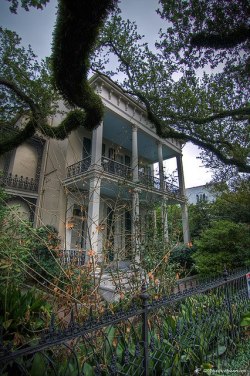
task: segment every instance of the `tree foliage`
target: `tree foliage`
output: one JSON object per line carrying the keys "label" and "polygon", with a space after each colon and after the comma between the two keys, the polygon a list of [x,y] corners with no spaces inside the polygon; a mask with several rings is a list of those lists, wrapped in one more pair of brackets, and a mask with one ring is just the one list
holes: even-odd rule
{"label": "tree foliage", "polygon": [[214,274],[221,273],[226,266],[228,270],[249,265],[249,250],[250,238],[249,227],[244,224],[240,224],[225,220],[221,220],[212,222],[211,227],[203,231],[199,240],[196,240],[195,244],[197,247],[197,251],[193,256],[198,272],[202,274]]}
{"label": "tree foliage", "polygon": [[[194,36],[207,25],[214,24],[208,31],[216,30],[220,36],[221,28],[216,29],[219,24],[225,10],[223,26],[233,14],[230,7],[226,8],[225,2],[212,1],[210,6],[201,1],[161,1],[163,9],[159,13],[166,21],[166,30],[160,32],[159,40],[154,51],[150,50],[148,45],[138,33],[135,23],[123,20],[117,11],[104,28],[100,41],[100,53],[95,60],[94,68],[109,75],[112,74],[104,67],[109,54],[114,54],[118,59],[119,64],[116,73],[123,73],[125,77],[123,86],[127,92],[135,96],[145,104],[150,119],[155,126],[158,134],[162,137],[173,137],[186,141],[191,141],[197,145],[211,152],[225,164],[237,166],[240,171],[250,172],[250,168],[248,159],[249,151],[249,93],[248,76],[246,72],[248,58],[247,54],[248,48],[247,40],[239,41],[233,46],[229,45],[218,50],[213,48],[208,50],[194,45]],[[238,16],[234,18],[234,23],[240,22],[241,16],[246,10],[238,3],[233,7]],[[212,12],[214,18],[221,7],[220,16],[214,23],[209,18]],[[218,69],[208,74],[208,69]],[[233,1],[228,2],[232,5]]]}
{"label": "tree foliage", "polygon": [[52,78],[49,58],[39,64],[35,55],[30,47],[26,51],[21,45],[21,40],[16,33],[8,30],[0,29],[0,85],[1,89],[0,104],[0,125],[2,129],[0,139],[0,155],[18,146],[37,131],[46,136],[52,137],[60,139],[64,139],[68,133],[83,123],[84,115],[78,108],[69,112],[61,124],[56,127],[49,126],[49,116],[54,114],[57,109],[56,102],[59,98],[58,94],[53,88]]}
{"label": "tree foliage", "polygon": [[[12,125],[16,123],[16,116],[10,115],[10,111],[4,112],[11,101],[13,108],[18,103],[18,119],[25,115],[26,122],[22,129],[17,129],[13,132],[13,127],[2,133],[2,139],[0,143],[0,154],[12,149],[17,146],[38,131],[46,136],[63,139],[74,129],[82,125],[91,130],[100,123],[104,113],[102,104],[100,99],[89,86],[87,79],[89,67],[89,57],[92,52],[99,30],[105,18],[116,2],[115,0],[106,0],[102,2],[74,1],[60,0],[58,6],[58,16],[54,34],[52,61],[53,80],[47,75],[49,67],[45,68],[45,63],[39,66],[31,49],[27,51],[20,47],[20,40],[16,34],[9,31],[1,30],[1,41],[0,61],[3,68],[0,74],[0,85],[3,90],[1,113],[5,113],[5,118],[1,119],[1,126]],[[54,88],[59,89],[60,94],[73,108],[61,124],[56,127],[50,127],[48,123],[48,115],[58,93]],[[21,0],[21,6],[27,10],[32,6],[42,8],[47,4],[46,0],[29,1]],[[11,11],[16,12],[19,4],[18,0],[11,0]],[[41,90],[41,99],[47,95],[45,108],[40,100],[40,95],[35,95]],[[26,59],[29,63],[27,67],[23,63]],[[46,70],[45,78],[46,88],[44,86],[44,74]],[[37,90],[33,91],[34,81]],[[10,43],[11,49],[7,48]],[[20,59],[21,65],[17,64]],[[43,112],[44,108],[48,110]]]}
{"label": "tree foliage", "polygon": [[[166,138],[171,137],[186,141],[191,141],[200,147],[211,152],[224,164],[236,166],[240,171],[249,172],[249,87],[248,83],[249,73],[249,23],[248,19],[249,5],[247,0],[236,1],[214,0],[207,2],[193,0],[161,1],[162,9],[158,11],[161,17],[166,20],[166,30],[161,30],[159,40],[156,44],[156,51],[152,51],[137,32],[135,24],[129,21],[124,21],[116,10],[110,21],[106,24],[99,41],[101,60],[97,57],[93,69],[109,74],[105,68],[106,59],[101,54],[105,51],[114,54],[119,60],[118,72],[125,74],[124,89],[144,103],[148,112],[148,116],[154,125],[159,136]],[[87,82],[87,75],[90,65],[89,60],[96,46],[96,42],[100,28],[109,13],[115,8],[117,0],[93,1],[78,1],[60,0],[59,5],[57,23],[55,27],[52,58],[54,83],[63,97],[73,106],[83,109],[77,113],[75,127],[82,125],[92,130],[100,121],[103,115],[103,108],[100,100],[93,92]],[[31,109],[32,117],[24,131],[29,135],[36,129],[43,129],[45,134],[63,139],[72,129],[72,122],[63,124],[58,133],[48,128],[34,103],[29,101],[13,83],[8,84],[3,78],[0,83],[20,97]],[[46,4],[46,0],[22,0],[21,5],[28,10],[29,6],[42,7]],[[19,0],[11,0],[12,8],[16,11]],[[208,68],[221,70],[208,74]],[[197,76],[197,70],[201,70],[200,77]]]}

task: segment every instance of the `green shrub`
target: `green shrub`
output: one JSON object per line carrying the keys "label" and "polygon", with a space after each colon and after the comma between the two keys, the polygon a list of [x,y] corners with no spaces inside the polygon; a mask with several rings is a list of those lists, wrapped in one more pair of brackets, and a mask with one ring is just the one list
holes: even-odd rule
{"label": "green shrub", "polygon": [[199,273],[208,275],[221,273],[225,267],[229,270],[239,267],[243,267],[250,264],[249,252],[250,240],[250,233],[248,225],[244,224],[236,224],[236,223],[224,220],[220,220],[212,223],[210,228],[203,231],[200,237],[200,239],[195,241],[195,245],[197,249],[193,256]]}
{"label": "green shrub", "polygon": [[182,270],[185,273],[189,272],[194,270],[194,262],[193,255],[195,251],[195,247],[190,247],[186,245],[182,244],[177,246],[171,250],[170,254],[169,261],[172,264],[177,264]]}

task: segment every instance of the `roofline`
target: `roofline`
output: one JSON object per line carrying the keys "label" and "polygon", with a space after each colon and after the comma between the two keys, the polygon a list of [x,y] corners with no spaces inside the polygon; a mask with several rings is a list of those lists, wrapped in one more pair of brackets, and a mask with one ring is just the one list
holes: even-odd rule
{"label": "roofline", "polygon": [[137,106],[143,111],[147,114],[147,111],[144,105],[140,102],[127,93],[126,92],[121,86],[106,75],[104,74],[99,73],[95,73],[89,80],[90,85],[93,85],[96,81],[100,80],[110,86],[118,92],[124,96],[130,101],[132,102]]}

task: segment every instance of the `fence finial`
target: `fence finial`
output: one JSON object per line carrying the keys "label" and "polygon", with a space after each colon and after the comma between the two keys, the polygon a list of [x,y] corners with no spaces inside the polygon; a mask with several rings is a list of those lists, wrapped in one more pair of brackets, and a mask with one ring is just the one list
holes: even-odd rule
{"label": "fence finial", "polygon": [[225,281],[227,281],[229,273],[228,272],[226,268],[226,265],[223,272],[223,277]]}

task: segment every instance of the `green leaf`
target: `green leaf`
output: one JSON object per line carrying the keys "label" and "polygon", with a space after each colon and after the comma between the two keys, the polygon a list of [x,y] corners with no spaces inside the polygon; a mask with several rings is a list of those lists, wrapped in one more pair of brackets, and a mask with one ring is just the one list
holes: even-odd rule
{"label": "green leaf", "polygon": [[91,364],[85,363],[83,369],[83,374],[87,376],[93,376],[95,375],[94,371],[93,366],[89,365]]}
{"label": "green leaf", "polygon": [[13,319],[10,319],[4,322],[2,323],[4,324],[2,324],[5,330],[7,330],[10,326],[13,321]]}
{"label": "green leaf", "polygon": [[34,357],[31,369],[31,371],[30,375],[33,376],[44,376],[47,374],[46,369],[47,369],[47,365],[46,365],[44,357],[40,353],[36,353],[36,354]]}

